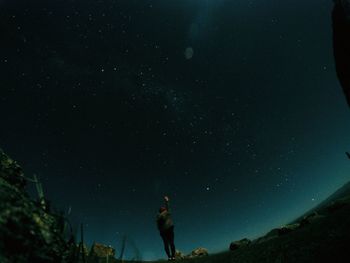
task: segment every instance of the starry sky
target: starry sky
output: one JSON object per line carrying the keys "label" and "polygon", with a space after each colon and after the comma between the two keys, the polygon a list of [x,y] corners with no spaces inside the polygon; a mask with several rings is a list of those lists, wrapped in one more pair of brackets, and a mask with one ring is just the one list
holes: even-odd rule
{"label": "starry sky", "polygon": [[[119,253],[123,234],[128,236],[127,257],[132,258],[138,250],[145,260],[164,257],[162,243],[155,225],[155,217],[165,194],[170,196],[173,213],[177,249],[187,253],[197,247],[206,247],[212,253],[226,249],[231,241],[246,237],[253,238],[290,221],[320,202],[349,179],[350,162],[344,153],[350,150],[350,114],[336,76],[333,59],[331,23],[332,0],[265,0],[178,0],[174,1],[154,0],[0,0],[0,73],[0,111],[1,115],[0,146],[22,165],[29,178],[35,173],[41,178],[46,196],[58,210],[71,211],[69,218],[74,224],[84,223],[87,244],[96,241],[113,245]],[[33,186],[29,185],[28,190],[35,196]]]}

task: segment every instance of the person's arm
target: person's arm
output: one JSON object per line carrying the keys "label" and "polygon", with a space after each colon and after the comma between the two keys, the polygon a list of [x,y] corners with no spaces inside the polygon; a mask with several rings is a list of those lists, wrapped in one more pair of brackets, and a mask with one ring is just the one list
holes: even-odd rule
{"label": "person's arm", "polygon": [[170,212],[169,203],[169,197],[168,196],[164,196],[165,204],[165,206],[168,212]]}

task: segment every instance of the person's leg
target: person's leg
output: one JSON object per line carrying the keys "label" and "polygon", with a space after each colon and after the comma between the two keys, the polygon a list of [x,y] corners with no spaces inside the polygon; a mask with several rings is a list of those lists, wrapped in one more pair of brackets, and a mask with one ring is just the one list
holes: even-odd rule
{"label": "person's leg", "polygon": [[175,258],[176,252],[176,250],[174,242],[174,227],[172,227],[169,232],[169,242],[171,250],[171,257]]}
{"label": "person's leg", "polygon": [[162,233],[161,236],[164,244],[164,248],[166,253],[169,259],[171,256],[169,248],[169,244],[167,236],[165,233]]}

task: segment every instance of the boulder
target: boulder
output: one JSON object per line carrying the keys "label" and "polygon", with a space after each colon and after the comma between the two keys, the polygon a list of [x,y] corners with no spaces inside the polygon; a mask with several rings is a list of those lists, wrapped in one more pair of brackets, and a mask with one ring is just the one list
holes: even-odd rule
{"label": "boulder", "polygon": [[181,260],[186,258],[185,254],[184,254],[180,251],[176,250],[175,257],[176,260]]}
{"label": "boulder", "polygon": [[234,251],[243,247],[249,246],[251,244],[251,240],[250,240],[246,238],[243,239],[238,241],[231,242],[230,247],[229,246],[230,251]]}
{"label": "boulder", "polygon": [[89,256],[101,258],[106,258],[107,256],[111,257],[115,257],[115,249],[111,246],[107,246],[103,244],[98,243],[94,243],[91,248]]}
{"label": "boulder", "polygon": [[188,255],[188,258],[194,258],[208,256],[209,254],[207,249],[203,248],[198,248],[194,250]]}

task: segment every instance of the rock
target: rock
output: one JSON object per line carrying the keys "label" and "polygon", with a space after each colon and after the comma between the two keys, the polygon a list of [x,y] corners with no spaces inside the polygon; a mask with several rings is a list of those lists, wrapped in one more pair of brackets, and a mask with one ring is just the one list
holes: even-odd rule
{"label": "rock", "polygon": [[180,260],[185,259],[186,258],[185,254],[184,254],[180,251],[176,250],[175,257],[175,259]]}
{"label": "rock", "polygon": [[208,256],[209,254],[207,249],[203,248],[198,248],[194,250],[188,255],[188,258],[194,258]]}
{"label": "rock", "polygon": [[292,224],[283,226],[282,227],[278,229],[278,234],[279,236],[287,234],[299,228],[300,228],[300,223],[294,223],[296,224]]}
{"label": "rock", "polygon": [[238,241],[235,241],[231,243],[229,249],[230,247],[230,251],[234,251],[240,248],[248,246],[251,244],[251,240],[250,240],[246,238]]}
{"label": "rock", "polygon": [[0,177],[7,181],[10,184],[20,189],[20,190],[24,190],[24,188],[26,184],[26,180],[25,180],[22,168],[18,165],[16,161],[13,160],[3,152],[3,151],[0,147]]}
{"label": "rock", "polygon": [[111,257],[115,257],[115,250],[112,246],[108,246],[98,243],[94,243],[92,247],[91,248],[89,256],[90,257],[106,258],[107,256]]}

